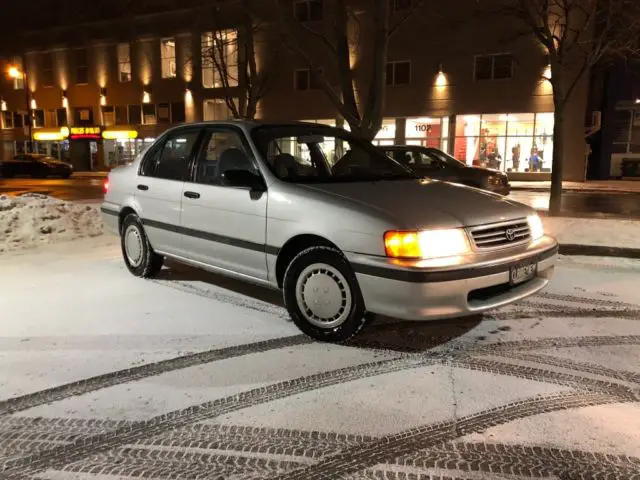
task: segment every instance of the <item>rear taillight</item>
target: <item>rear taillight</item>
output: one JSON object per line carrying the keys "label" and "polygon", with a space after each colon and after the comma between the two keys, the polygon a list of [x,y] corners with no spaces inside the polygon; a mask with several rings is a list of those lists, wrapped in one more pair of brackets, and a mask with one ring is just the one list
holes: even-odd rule
{"label": "rear taillight", "polygon": [[105,194],[108,192],[109,186],[109,181],[108,177],[104,180],[103,185],[103,190]]}

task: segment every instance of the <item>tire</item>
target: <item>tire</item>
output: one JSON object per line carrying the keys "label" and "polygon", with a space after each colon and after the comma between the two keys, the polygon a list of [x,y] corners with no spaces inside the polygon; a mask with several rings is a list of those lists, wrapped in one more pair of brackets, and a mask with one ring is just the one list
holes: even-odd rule
{"label": "tire", "polygon": [[[303,250],[289,264],[284,275],[283,286],[284,303],[293,321],[300,330],[316,340],[338,343],[344,342],[355,336],[365,325],[370,316],[366,315],[364,301],[355,275],[346,258],[335,247],[315,246]],[[326,295],[313,296],[320,288]],[[312,300],[316,309],[312,310],[307,303]]]}
{"label": "tire", "polygon": [[123,222],[121,234],[121,248],[124,261],[127,268],[133,275],[144,278],[150,278],[156,276],[160,271],[164,262],[164,258],[154,252],[150,244],[141,222],[138,216],[134,214],[129,214],[125,218]]}

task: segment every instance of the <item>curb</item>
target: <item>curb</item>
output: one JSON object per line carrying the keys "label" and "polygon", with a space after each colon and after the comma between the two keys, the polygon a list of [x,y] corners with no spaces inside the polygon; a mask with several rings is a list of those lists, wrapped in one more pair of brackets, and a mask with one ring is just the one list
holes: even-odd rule
{"label": "curb", "polygon": [[598,256],[635,259],[640,259],[640,249],[636,248],[621,247],[617,247],[594,245],[566,244],[560,244],[559,249],[559,254],[570,256]]}

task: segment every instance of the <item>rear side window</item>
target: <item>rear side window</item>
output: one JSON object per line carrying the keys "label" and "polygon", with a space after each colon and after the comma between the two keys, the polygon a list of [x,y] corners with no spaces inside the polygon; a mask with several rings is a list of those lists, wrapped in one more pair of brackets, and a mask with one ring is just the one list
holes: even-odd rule
{"label": "rear side window", "polygon": [[190,157],[200,132],[197,130],[190,130],[182,132],[177,132],[168,136],[165,140],[163,144],[152,150],[146,156],[142,166],[141,175],[146,176],[170,180],[182,180],[186,179]]}

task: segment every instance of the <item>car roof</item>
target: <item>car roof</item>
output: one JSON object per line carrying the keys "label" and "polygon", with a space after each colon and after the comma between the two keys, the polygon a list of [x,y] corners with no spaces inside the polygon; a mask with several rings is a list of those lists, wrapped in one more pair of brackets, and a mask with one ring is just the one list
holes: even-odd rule
{"label": "car roof", "polygon": [[278,122],[259,120],[232,119],[228,120],[205,121],[186,123],[181,125],[175,126],[167,130],[167,132],[183,128],[196,127],[219,126],[236,126],[246,130],[252,130],[253,128],[265,126],[282,127],[300,127],[335,128],[337,128],[332,126],[319,123],[311,122],[296,121]]}

